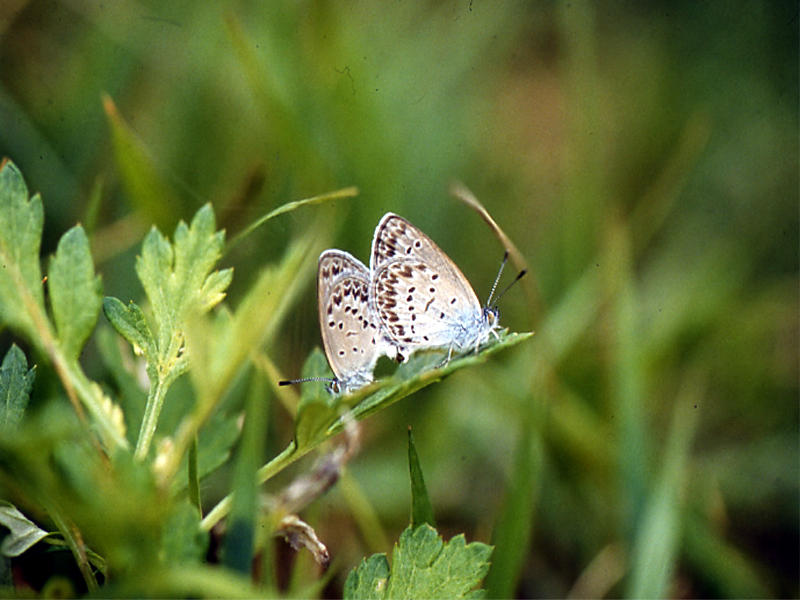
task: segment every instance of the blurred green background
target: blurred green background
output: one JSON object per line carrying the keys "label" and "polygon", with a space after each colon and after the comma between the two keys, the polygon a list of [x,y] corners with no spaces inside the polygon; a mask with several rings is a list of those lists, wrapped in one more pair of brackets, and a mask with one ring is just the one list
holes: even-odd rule
{"label": "blurred green background", "polygon": [[[132,270],[138,245],[152,222],[171,236],[176,223],[210,200],[229,239],[260,216],[285,202],[355,185],[360,196],[291,213],[260,228],[223,260],[237,270],[227,301],[234,308],[257,268],[280,257],[288,241],[323,210],[334,244],[367,262],[373,229],[387,210],[401,214],[430,235],[460,266],[481,298],[487,297],[503,248],[478,216],[448,195],[449,183],[460,180],[472,190],[524,254],[531,274],[501,300],[502,324],[516,331],[536,331],[532,339],[393,406],[365,422],[361,449],[344,481],[306,514],[342,570],[330,585],[336,591],[348,569],[369,552],[385,551],[408,522],[410,502],[405,446],[408,426],[412,427],[441,532],[497,544],[489,595],[522,597],[664,594],[670,596],[798,596],[800,513],[798,366],[798,5],[790,2],[355,2],[5,0],[0,7],[0,154],[18,164],[31,190],[42,193],[46,215],[43,253],[51,253],[60,235],[79,220],[88,227],[106,294],[138,301],[143,295]],[[307,353],[320,342],[312,277],[271,355],[286,377],[296,376]],[[112,123],[125,123],[156,170],[157,190],[123,170]],[[267,459],[291,437],[290,419],[277,403],[269,419]],[[206,488],[209,499],[227,490]]]}

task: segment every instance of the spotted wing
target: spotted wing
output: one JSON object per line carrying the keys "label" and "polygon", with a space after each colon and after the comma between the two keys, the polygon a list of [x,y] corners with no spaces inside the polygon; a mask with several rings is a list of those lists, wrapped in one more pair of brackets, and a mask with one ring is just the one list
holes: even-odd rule
{"label": "spotted wing", "polygon": [[363,264],[347,252],[331,249],[322,253],[318,265],[318,307],[321,333],[325,352],[330,366],[339,385],[345,391],[352,391],[373,381],[372,371],[379,357],[383,353],[379,325],[371,309],[369,299],[370,273]]}
{"label": "spotted wing", "polygon": [[371,286],[375,312],[382,326],[400,347],[400,353],[404,350],[409,353],[425,348],[447,347],[451,349],[467,350],[484,339],[491,326],[487,324],[483,309],[467,279],[449,257],[425,234],[401,217],[388,212],[380,222],[375,233],[371,258],[372,276]]}

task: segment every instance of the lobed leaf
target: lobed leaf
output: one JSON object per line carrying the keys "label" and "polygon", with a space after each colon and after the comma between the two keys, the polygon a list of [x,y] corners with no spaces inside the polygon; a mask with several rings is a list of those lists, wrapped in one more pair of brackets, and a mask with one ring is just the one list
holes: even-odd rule
{"label": "lobed leaf", "polygon": [[72,228],[61,237],[55,255],[50,264],[48,284],[53,315],[59,340],[66,357],[76,360],[96,323],[102,302],[102,286],[100,277],[95,272],[88,239],[82,227],[79,225]]}
{"label": "lobed leaf", "polygon": [[462,533],[445,543],[435,529],[426,524],[415,528],[410,525],[402,534],[394,549],[391,566],[387,571],[385,555],[375,555],[364,561],[350,573],[345,585],[344,598],[364,597],[385,599],[398,598],[469,598],[476,597],[475,589],[488,571],[492,547],[479,542],[467,544]]}
{"label": "lobed leaf", "polygon": [[343,598],[350,599],[379,600],[385,598],[387,588],[390,575],[390,567],[385,554],[376,554],[362,560],[361,564],[351,572],[346,581],[343,592]]}
{"label": "lobed leaf", "polygon": [[184,328],[186,320],[194,310],[202,312],[211,309],[224,298],[224,293],[232,279],[232,269],[211,272],[222,253],[224,242],[224,231],[215,231],[215,219],[211,204],[206,204],[195,215],[190,226],[181,221],[175,231],[173,245],[154,227],[143,241],[142,252],[136,263],[136,270],[151,304],[154,316],[159,328],[159,352],[165,352],[176,334]]}

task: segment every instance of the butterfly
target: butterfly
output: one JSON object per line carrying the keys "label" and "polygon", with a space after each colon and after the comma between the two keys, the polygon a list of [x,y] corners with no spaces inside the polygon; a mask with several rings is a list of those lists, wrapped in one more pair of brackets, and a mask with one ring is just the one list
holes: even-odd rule
{"label": "butterfly", "polygon": [[350,254],[341,250],[329,249],[321,254],[318,262],[317,285],[319,321],[324,350],[334,376],[333,380],[314,378],[286,381],[280,381],[280,385],[316,380],[329,381],[329,390],[335,393],[350,393],[372,382],[374,366],[379,358],[385,354],[395,358],[396,348],[382,332],[369,299],[370,273],[366,266]]}
{"label": "butterfly", "polygon": [[[374,235],[370,263],[370,283],[369,296],[379,325],[396,348],[395,358],[401,361],[418,350],[440,348],[446,348],[448,352],[445,365],[454,354],[476,351],[492,337],[498,338],[499,314],[496,304],[482,306],[469,282],[452,260],[423,232],[403,218],[393,213],[387,213],[378,224]],[[502,266],[491,292],[493,293],[502,272]],[[523,270],[514,281],[525,275]]]}

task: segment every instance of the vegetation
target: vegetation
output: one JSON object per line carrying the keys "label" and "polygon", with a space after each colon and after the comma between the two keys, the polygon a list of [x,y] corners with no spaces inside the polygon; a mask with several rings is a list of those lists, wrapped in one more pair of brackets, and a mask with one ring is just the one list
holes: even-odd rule
{"label": "vegetation", "polygon": [[[630,596],[798,597],[800,531],[798,225],[798,6],[764,2],[669,7],[631,3],[316,3],[262,2],[81,4],[32,0],[10,4],[0,22],[0,156],[6,157],[0,176],[0,595],[206,596],[428,596],[485,593],[487,597]],[[376,383],[350,397],[330,396],[322,383],[278,388],[279,379],[325,375],[312,281],[320,251],[337,246],[367,262],[373,228],[387,210],[403,215],[431,236],[465,272],[479,296],[488,295],[504,246],[470,208],[448,197],[451,183],[460,181],[477,196],[517,249],[510,262],[530,273],[500,301],[502,339],[480,353],[441,364],[440,354],[420,355],[400,367],[382,359]]]}

